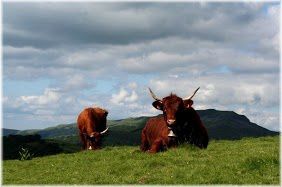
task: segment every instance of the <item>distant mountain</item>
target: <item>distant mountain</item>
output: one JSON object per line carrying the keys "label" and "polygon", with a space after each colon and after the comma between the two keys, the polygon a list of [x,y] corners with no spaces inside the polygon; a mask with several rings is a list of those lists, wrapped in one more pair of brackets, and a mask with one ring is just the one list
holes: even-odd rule
{"label": "distant mountain", "polygon": [[26,130],[20,131],[16,134],[21,135],[25,135],[38,134],[43,138],[51,138],[63,136],[77,135],[77,133],[76,124],[72,123],[74,124],[61,124],[53,127],[49,127],[44,129],[32,130]]}
{"label": "distant mountain", "polygon": [[[244,137],[253,137],[268,136],[277,135],[280,133],[266,129],[255,124],[251,122],[246,116],[242,115],[238,115],[237,113],[230,111],[220,111],[212,109],[206,110],[199,110],[197,111],[199,114],[208,131],[210,139],[226,139],[231,140],[240,139]],[[119,120],[108,120],[109,133],[104,139],[104,144],[109,145],[140,145],[140,139],[141,131],[149,117],[138,117],[136,118],[130,118]],[[72,143],[79,144],[78,134],[77,128],[75,123],[70,124],[64,124],[53,127],[48,128],[41,130],[28,130],[16,132],[16,134],[22,135],[35,134],[39,134],[42,138],[47,139],[54,139],[61,140]]]}
{"label": "distant mountain", "polygon": [[277,135],[280,133],[272,131],[271,131],[256,124],[251,122],[250,121],[246,116],[242,115],[240,115],[232,111],[218,111],[213,109],[209,109],[207,110],[202,110],[196,111],[200,114],[201,119],[207,128],[209,135],[211,139],[240,139],[244,137],[255,137],[268,136]]}
{"label": "distant mountain", "polygon": [[9,129],[3,128],[2,133],[3,136],[9,136],[7,135],[15,134],[19,132],[19,130],[11,129]]}

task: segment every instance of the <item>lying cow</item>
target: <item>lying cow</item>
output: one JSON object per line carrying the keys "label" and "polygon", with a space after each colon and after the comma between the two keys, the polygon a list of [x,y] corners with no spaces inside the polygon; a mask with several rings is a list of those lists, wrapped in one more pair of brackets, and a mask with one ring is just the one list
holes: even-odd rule
{"label": "lying cow", "polygon": [[[199,115],[197,113],[192,107],[193,101],[191,100],[199,88],[197,89],[191,97],[183,99],[174,94],[172,94],[160,100],[149,88],[150,93],[155,100],[152,104],[155,108],[163,111],[163,117],[157,117],[149,120],[144,128],[142,132],[141,139],[141,150],[145,152],[148,148],[151,152],[156,152],[160,151],[160,147],[165,146],[169,146],[170,144],[166,144],[173,136],[178,142],[182,143],[185,141],[189,143],[193,144],[201,148],[206,148],[208,144],[209,139],[207,131],[200,119]],[[161,146],[158,145],[162,142]],[[152,147],[154,151],[151,151]],[[154,134],[155,136],[150,135]]]}
{"label": "lying cow", "polygon": [[177,145],[176,138],[172,131],[168,128],[166,122],[164,121],[162,116],[158,116],[148,120],[143,130],[142,129],[141,140],[141,145],[140,147],[141,151],[147,151],[151,153],[157,153],[155,152],[163,151],[170,147],[174,146],[175,147]]}
{"label": "lying cow", "polygon": [[107,116],[108,112],[105,110],[97,107],[95,108],[87,108],[82,111],[79,115],[77,119],[77,126],[79,130],[79,134],[81,141],[83,150],[89,149],[92,150],[99,149],[101,145],[101,136],[106,133],[108,129],[106,126]]}

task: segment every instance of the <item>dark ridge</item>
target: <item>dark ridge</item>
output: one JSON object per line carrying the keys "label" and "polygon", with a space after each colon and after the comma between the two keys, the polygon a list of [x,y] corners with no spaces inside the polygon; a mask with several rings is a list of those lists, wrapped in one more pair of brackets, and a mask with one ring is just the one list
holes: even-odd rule
{"label": "dark ridge", "polygon": [[7,136],[10,135],[15,134],[21,130],[9,129],[3,128],[2,130],[2,134],[3,136]]}

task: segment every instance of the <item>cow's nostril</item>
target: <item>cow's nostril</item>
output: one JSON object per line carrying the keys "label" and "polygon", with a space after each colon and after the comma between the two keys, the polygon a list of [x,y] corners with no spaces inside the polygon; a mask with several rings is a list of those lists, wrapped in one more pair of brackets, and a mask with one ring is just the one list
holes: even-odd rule
{"label": "cow's nostril", "polygon": [[172,119],[169,119],[168,121],[167,119],[167,123],[170,125],[174,124],[175,122],[176,121]]}

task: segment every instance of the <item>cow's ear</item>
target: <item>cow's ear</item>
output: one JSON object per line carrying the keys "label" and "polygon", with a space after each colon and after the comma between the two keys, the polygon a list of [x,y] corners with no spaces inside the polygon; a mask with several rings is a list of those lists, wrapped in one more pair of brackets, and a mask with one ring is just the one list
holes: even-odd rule
{"label": "cow's ear", "polygon": [[157,100],[158,101],[154,101],[152,104],[155,108],[159,110],[163,110],[163,105],[161,101]]}
{"label": "cow's ear", "polygon": [[188,108],[192,107],[193,103],[193,101],[194,100],[188,99],[183,101],[184,103],[185,108]]}

